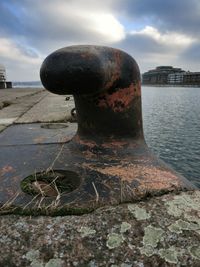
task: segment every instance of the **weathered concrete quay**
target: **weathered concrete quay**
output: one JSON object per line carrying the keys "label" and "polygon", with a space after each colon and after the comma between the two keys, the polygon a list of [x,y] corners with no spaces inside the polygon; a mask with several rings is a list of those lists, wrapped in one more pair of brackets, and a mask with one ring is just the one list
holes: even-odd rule
{"label": "weathered concrete quay", "polygon": [[[43,266],[47,267],[82,266],[119,266],[123,267],[134,266],[200,266],[200,193],[190,183],[152,155],[143,140],[140,112],[140,84],[135,63],[120,51],[104,48],[92,47],[92,54],[90,47],[74,47],[53,53],[52,69],[47,59],[42,67],[41,75],[44,83],[47,88],[63,95],[59,96],[47,92],[42,89],[17,89],[13,95],[9,90],[5,90],[1,101],[0,120],[2,132],[0,134],[0,175],[1,179],[0,200],[1,206],[0,211],[1,249],[0,266]],[[95,82],[102,81],[102,72],[95,70],[95,80],[92,79],[90,66],[100,55],[105,65],[107,58],[112,64],[107,67],[103,92],[98,82],[94,86],[101,95],[95,94],[96,103],[89,98]],[[75,99],[79,128],[76,136],[77,124],[72,122],[71,110],[74,106],[73,98],[66,100],[77,88],[83,91],[83,96],[75,94]],[[68,77],[64,79],[60,75],[62,66],[55,62],[60,54],[65,60]],[[133,76],[128,73],[127,60],[135,69]],[[104,123],[109,125],[110,118],[116,122],[109,128],[101,128]],[[124,117],[128,121],[133,114],[131,126],[124,123]],[[78,70],[73,78],[71,69],[75,70],[78,65]],[[91,77],[90,83],[86,86],[88,81],[83,73]],[[126,126],[131,133],[127,139]],[[58,87],[56,81],[58,76],[61,82]],[[120,114],[121,123],[117,124],[117,118]],[[100,112],[104,113],[102,117],[95,117]],[[48,77],[49,72],[52,79],[50,83]],[[74,56],[77,60],[73,65]],[[79,66],[85,64],[82,70]],[[76,83],[81,80],[79,87]],[[123,130],[118,127],[122,124]],[[134,82],[127,83],[129,79]],[[120,71],[125,67],[126,71]],[[100,109],[96,110],[97,105]]]}
{"label": "weathered concrete quay", "polygon": [[15,123],[16,124],[44,122],[54,122],[68,120],[70,116],[70,112],[74,105],[73,99],[71,97],[71,101],[66,102],[65,97],[61,96],[54,95],[47,92],[46,90],[37,88],[15,88],[9,89],[0,90],[0,131],[11,125]]}

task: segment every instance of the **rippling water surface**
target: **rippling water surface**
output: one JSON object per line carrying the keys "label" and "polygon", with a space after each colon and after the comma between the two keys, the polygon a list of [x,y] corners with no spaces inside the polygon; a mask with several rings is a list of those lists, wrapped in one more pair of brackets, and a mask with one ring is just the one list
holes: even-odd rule
{"label": "rippling water surface", "polygon": [[200,187],[200,88],[162,87],[142,87],[143,120],[145,138],[150,148],[162,159],[173,167],[177,171],[182,174],[187,178]]}

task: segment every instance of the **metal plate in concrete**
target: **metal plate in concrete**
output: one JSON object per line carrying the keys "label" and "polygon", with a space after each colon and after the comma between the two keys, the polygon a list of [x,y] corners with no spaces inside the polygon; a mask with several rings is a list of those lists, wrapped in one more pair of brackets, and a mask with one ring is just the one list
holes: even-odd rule
{"label": "metal plate in concrete", "polygon": [[0,147],[5,146],[26,145],[37,144],[60,143],[66,142],[70,140],[74,135],[76,132],[77,128],[77,124],[75,123],[39,123],[35,124],[19,124],[13,125],[9,127],[2,132],[0,134]]}

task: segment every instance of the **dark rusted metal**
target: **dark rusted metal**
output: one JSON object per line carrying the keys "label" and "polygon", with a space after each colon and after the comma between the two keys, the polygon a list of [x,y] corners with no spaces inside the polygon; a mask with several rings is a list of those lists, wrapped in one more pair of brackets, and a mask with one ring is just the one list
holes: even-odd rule
{"label": "dark rusted metal", "polygon": [[[55,213],[59,211],[73,213],[82,213],[103,205],[138,200],[150,195],[158,195],[166,192],[193,189],[193,185],[184,178],[168,167],[165,163],[158,159],[149,151],[143,136],[141,106],[141,91],[140,74],[138,66],[134,59],[124,52],[113,48],[94,46],[73,46],[58,50],[46,58],[41,68],[41,80],[46,89],[56,94],[74,94],[78,125],[78,129],[71,141],[60,144],[47,144],[33,145],[28,147],[22,146],[17,150],[11,146],[9,153],[13,153],[14,159],[10,157],[9,163],[1,157],[1,178],[4,182],[4,194],[0,193],[0,201],[14,197],[14,192],[19,194],[12,203],[17,207],[23,206],[25,211],[39,208],[44,213]],[[43,172],[50,169],[72,172],[76,174],[80,182],[76,189],[69,193],[63,193],[56,199],[57,203],[54,210],[55,197],[46,197],[39,195],[36,199],[22,190],[19,183],[35,172]],[[2,147],[0,156],[8,154],[8,149]],[[45,181],[40,181],[43,187]],[[69,180],[74,178],[69,176]],[[12,187],[10,184],[12,178]]]}
{"label": "dark rusted metal", "polygon": [[73,108],[71,111],[71,116],[76,119],[76,108]]}
{"label": "dark rusted metal", "polygon": [[64,99],[67,101],[71,100],[70,99],[70,97],[68,96]]}

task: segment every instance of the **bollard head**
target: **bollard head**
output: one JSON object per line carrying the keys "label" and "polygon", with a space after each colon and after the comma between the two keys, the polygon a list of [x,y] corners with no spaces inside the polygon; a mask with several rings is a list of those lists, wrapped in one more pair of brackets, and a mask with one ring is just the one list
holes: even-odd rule
{"label": "bollard head", "polygon": [[136,61],[128,54],[120,50],[107,47],[93,46],[71,46],[56,51],[48,56],[43,62],[40,73],[42,82],[45,88],[53,93],[62,94],[73,94],[76,106],[78,123],[78,131],[79,135],[85,135],[90,136],[90,140],[94,135],[99,136],[129,136],[138,138],[143,137],[141,107],[141,91],[140,72]]}
{"label": "bollard head", "polygon": [[138,66],[134,59],[124,52],[120,50],[108,47],[83,45],[84,46],[72,46],[63,48],[56,51],[49,55],[44,61],[41,67],[40,73],[41,81],[46,89],[53,93],[60,94],[66,94],[81,95],[94,94],[118,88],[126,88],[130,86],[130,84],[140,82],[140,74]]}

